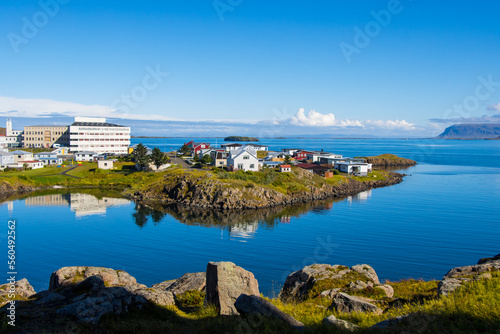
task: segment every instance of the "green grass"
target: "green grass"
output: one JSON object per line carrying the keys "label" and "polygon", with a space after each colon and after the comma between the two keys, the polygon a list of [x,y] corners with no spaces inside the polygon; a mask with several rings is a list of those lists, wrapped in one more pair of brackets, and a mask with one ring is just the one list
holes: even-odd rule
{"label": "green grass", "polygon": [[[500,278],[497,273],[492,279],[475,281],[464,285],[461,289],[447,297],[437,298],[435,292],[436,281],[427,282],[414,280],[409,280],[398,282],[390,282],[399,296],[410,298],[422,294],[428,294],[429,299],[408,304],[400,308],[387,309],[381,316],[370,313],[340,313],[328,308],[330,301],[323,299],[292,303],[285,303],[278,299],[267,299],[281,310],[307,325],[303,333],[343,333],[321,323],[323,319],[332,314],[339,318],[352,322],[360,327],[359,333],[447,333],[497,333],[500,326]],[[184,312],[177,307],[160,307],[150,306],[142,310],[135,310],[125,315],[105,317],[99,327],[108,332],[133,333],[158,333],[162,332],[177,333],[295,333],[288,328],[278,321],[260,317],[218,317],[215,308],[209,306],[197,307],[188,312]],[[368,328],[381,321],[406,314],[413,314],[408,320],[389,330],[372,330]],[[200,302],[199,296],[195,296],[195,302]]]}

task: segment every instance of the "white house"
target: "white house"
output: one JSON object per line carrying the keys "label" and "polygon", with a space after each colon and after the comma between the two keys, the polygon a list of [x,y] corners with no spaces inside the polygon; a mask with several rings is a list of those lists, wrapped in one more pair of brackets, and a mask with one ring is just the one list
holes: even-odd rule
{"label": "white house", "polygon": [[345,162],[339,162],[335,163],[335,169],[337,169],[341,172],[352,174],[358,176],[367,176],[369,172],[370,174],[372,171],[372,164],[365,163]]}
{"label": "white house", "polygon": [[114,160],[99,160],[98,163],[98,169],[104,169],[106,170],[113,169]]}
{"label": "white house", "polygon": [[246,144],[242,146],[241,149],[251,150],[258,151],[268,151],[268,146],[256,144]]}
{"label": "white house", "polygon": [[32,161],[34,158],[33,153],[20,150],[15,150],[17,151],[11,151],[10,153],[14,155],[15,164],[16,163],[22,161]]}
{"label": "white house", "polygon": [[90,162],[94,160],[94,157],[98,155],[98,153],[97,152],[87,151],[83,151],[81,152],[77,152],[75,153],[75,157],[77,161],[88,161]]}
{"label": "white house", "polygon": [[254,171],[259,171],[260,163],[254,150],[246,150],[241,149],[237,150],[231,150],[228,157],[227,162],[227,166],[232,166],[233,170]]}
{"label": "white house", "polygon": [[291,172],[291,165],[280,165],[280,172]]}
{"label": "white house", "polygon": [[13,166],[15,162],[14,155],[8,152],[0,152],[0,169],[2,169],[8,167],[13,167],[12,164]]}
{"label": "white house", "polygon": [[44,167],[44,163],[40,161],[36,161],[33,160],[29,161],[18,161],[17,163],[17,167],[20,168],[25,167],[33,169],[43,168]]}
{"label": "white house", "polygon": [[342,155],[334,154],[326,152],[312,152],[307,154],[307,160],[311,160],[313,162],[320,162],[320,159],[323,158],[338,159],[342,158]]}
{"label": "white house", "polygon": [[233,143],[229,144],[223,144],[222,143],[221,148],[229,152],[233,150],[238,150],[243,146],[240,144],[236,143]]}
{"label": "white house", "polygon": [[53,165],[62,164],[64,158],[60,157],[59,157],[57,153],[49,152],[41,152],[39,153],[35,153],[34,156],[35,160],[41,161],[44,165]]}

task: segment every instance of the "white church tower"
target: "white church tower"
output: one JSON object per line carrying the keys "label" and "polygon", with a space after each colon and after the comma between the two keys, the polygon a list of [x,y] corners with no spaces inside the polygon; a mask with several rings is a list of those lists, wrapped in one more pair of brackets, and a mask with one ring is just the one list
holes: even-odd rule
{"label": "white church tower", "polygon": [[6,136],[11,136],[13,135],[12,128],[12,122],[11,118],[8,118],[6,124]]}

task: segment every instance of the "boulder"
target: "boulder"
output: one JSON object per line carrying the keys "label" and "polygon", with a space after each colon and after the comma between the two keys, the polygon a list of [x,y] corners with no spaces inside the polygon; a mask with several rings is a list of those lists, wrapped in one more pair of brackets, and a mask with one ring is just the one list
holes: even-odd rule
{"label": "boulder", "polygon": [[206,286],[206,272],[198,272],[196,273],[187,273],[178,279],[173,282],[166,290],[172,292],[173,296],[178,296],[188,291],[195,290],[204,291]]}
{"label": "boulder", "polygon": [[305,299],[319,295],[323,292],[334,289],[342,289],[345,291],[359,291],[375,284],[379,284],[378,276],[371,266],[367,265],[357,265],[350,268],[346,266],[339,265],[319,264],[312,264],[290,274],[287,278],[280,293],[280,297],[284,300],[291,298],[300,299]]}
{"label": "boulder", "polygon": [[13,285],[9,283],[4,284],[0,285],[0,307],[4,305],[12,299],[8,296],[14,294],[17,299],[20,297],[24,299],[27,299],[31,297],[36,294],[36,293],[26,278],[20,279],[22,280],[15,281]]}
{"label": "boulder", "polygon": [[359,327],[349,322],[344,320],[338,319],[333,315],[331,315],[323,319],[323,323],[329,325],[334,326],[342,330],[347,331],[354,331],[358,329]]}
{"label": "boulder", "polygon": [[383,285],[379,285],[374,288],[382,289],[388,298],[392,298],[394,295],[394,291],[393,287],[387,284]]}
{"label": "boulder", "polygon": [[64,267],[52,273],[50,278],[49,287],[49,291],[55,291],[56,289],[74,285],[92,276],[100,276],[107,287],[137,285],[136,279],[124,271],[101,267],[76,266],[72,267]]}
{"label": "boulder", "polygon": [[320,293],[320,297],[330,299],[330,300],[341,290],[338,288],[334,288],[336,289],[332,289],[324,291]]}
{"label": "boulder", "polygon": [[360,265],[356,265],[351,267],[351,271],[352,270],[366,277],[375,284],[379,286],[380,282],[378,276],[375,271],[372,267],[366,264],[362,264]]}
{"label": "boulder", "polygon": [[500,254],[499,254],[495,256],[490,258],[484,258],[479,260],[477,264],[495,263],[497,262],[500,263]]}
{"label": "boulder", "polygon": [[298,321],[291,316],[280,310],[274,305],[268,301],[264,299],[259,296],[243,294],[239,296],[234,305],[239,313],[243,315],[254,315],[267,317],[272,318],[280,319],[288,325],[296,329],[304,329],[304,324]]}
{"label": "boulder", "polygon": [[372,312],[376,314],[382,314],[382,310],[376,306],[370,303],[365,301],[358,297],[353,296],[340,292],[338,292],[332,300],[332,303],[329,308],[334,308],[336,311],[345,313],[356,312]]}
{"label": "boulder", "polygon": [[178,280],[174,279],[176,280],[170,280],[159,283],[152,285],[152,287],[151,288],[156,290],[159,291],[166,291]]}
{"label": "boulder", "polygon": [[475,265],[458,267],[452,269],[444,276],[442,280],[438,285],[438,296],[445,296],[451,293],[461,286],[464,282],[468,282],[474,280],[489,277],[484,275],[492,271],[496,271],[500,270],[500,261],[488,259],[482,259],[483,263]]}
{"label": "boulder", "polygon": [[209,262],[207,266],[206,277],[206,291],[205,304],[212,304],[216,306],[220,315],[237,315],[239,314],[234,304],[238,297],[243,294],[259,296],[260,295],[257,281],[252,273],[238,266],[231,262]]}

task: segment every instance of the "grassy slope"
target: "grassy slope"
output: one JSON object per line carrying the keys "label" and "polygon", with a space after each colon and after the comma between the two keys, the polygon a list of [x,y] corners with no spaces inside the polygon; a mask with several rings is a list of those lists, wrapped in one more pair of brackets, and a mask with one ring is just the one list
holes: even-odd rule
{"label": "grassy slope", "polygon": [[[71,170],[67,167],[63,168],[52,167],[18,172],[0,172],[0,182],[5,181],[13,185],[20,184],[38,187],[59,185],[73,187],[90,187],[109,188],[133,191],[149,188],[152,184],[160,182],[167,182],[164,176],[183,174],[193,178],[198,178],[200,182],[210,182],[211,178],[216,178],[225,183],[230,187],[252,187],[257,185],[270,188],[285,194],[295,194],[316,187],[321,188],[324,184],[337,185],[344,183],[351,179],[361,181],[382,180],[388,178],[388,172],[375,171],[367,177],[354,177],[343,174],[327,179],[304,171],[294,167],[292,173],[280,173],[268,168],[259,172],[237,172],[231,173],[220,170],[215,171],[209,170],[185,170],[178,168],[172,168],[164,172],[154,173],[136,172],[133,163],[122,162],[115,164],[116,170],[99,170],[96,163],[86,163]],[[66,175],[60,175],[64,171],[68,171]],[[78,177],[73,178],[67,175]]]}
{"label": "grassy slope", "polygon": [[[307,326],[305,333],[343,333],[321,323],[323,319],[332,314],[339,318],[352,322],[361,327],[359,333],[401,333],[404,329],[411,333],[495,333],[500,326],[500,276],[497,272],[492,279],[475,281],[467,284],[448,297],[436,298],[437,281],[428,282],[412,280],[397,282],[389,282],[395,289],[395,298],[404,298],[413,301],[400,308],[388,309],[382,316],[369,313],[359,313],[343,314],[327,308],[331,302],[323,299],[308,300],[303,302],[286,304],[277,299],[268,299],[275,305]],[[184,304],[168,307],[153,307],[140,311],[134,311],[126,315],[106,317],[99,326],[109,332],[132,333],[156,333],[161,332],[184,333],[196,332],[219,333],[232,333],[240,331],[244,333],[294,333],[275,320],[254,317],[218,317],[215,309],[211,307],[203,307],[202,302],[203,296],[200,296],[198,302],[191,302],[187,311]],[[367,328],[381,321],[406,314],[414,314],[412,320],[390,330],[371,330]]]}

